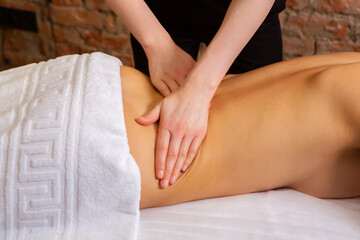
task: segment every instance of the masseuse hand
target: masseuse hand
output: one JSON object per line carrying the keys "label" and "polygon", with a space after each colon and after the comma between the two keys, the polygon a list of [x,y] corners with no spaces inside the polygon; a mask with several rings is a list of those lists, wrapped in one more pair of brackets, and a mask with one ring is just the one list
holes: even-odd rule
{"label": "masseuse hand", "polygon": [[209,106],[209,102],[199,92],[184,85],[175,92],[161,101],[148,113],[142,117],[135,119],[139,124],[148,125],[155,123],[160,118],[156,147],[155,166],[157,179],[161,179],[160,184],[164,189],[170,184],[174,184],[179,175],[181,170],[185,171],[191,163],[195,156],[206,134],[207,128]]}
{"label": "masseuse hand", "polygon": [[196,63],[193,58],[179,47],[172,41],[165,44],[159,44],[155,46],[151,51],[147,51],[147,55],[149,64],[150,77],[153,84],[164,97],[166,97],[179,88],[179,86],[182,86],[188,74]]}

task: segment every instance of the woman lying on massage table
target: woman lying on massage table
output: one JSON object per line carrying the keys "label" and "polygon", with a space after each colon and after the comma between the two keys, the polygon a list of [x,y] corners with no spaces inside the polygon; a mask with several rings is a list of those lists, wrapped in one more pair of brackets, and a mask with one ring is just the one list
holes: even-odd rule
{"label": "woman lying on massage table", "polygon": [[322,198],[342,198],[360,196],[360,53],[343,53],[337,54],[300,58],[276,64],[230,78],[221,83],[212,101],[209,113],[208,132],[194,160],[186,171],[180,175],[181,166],[176,167],[173,173],[164,173],[167,179],[175,175],[178,181],[165,189],[161,188],[155,176],[154,164],[157,124],[142,127],[134,120],[154,107],[163,98],[152,85],[148,77],[136,70],[128,67],[121,67],[121,72],[125,118],[130,151],[139,166],[142,186],[140,208],[161,206],[199,199],[233,195],[286,187]]}

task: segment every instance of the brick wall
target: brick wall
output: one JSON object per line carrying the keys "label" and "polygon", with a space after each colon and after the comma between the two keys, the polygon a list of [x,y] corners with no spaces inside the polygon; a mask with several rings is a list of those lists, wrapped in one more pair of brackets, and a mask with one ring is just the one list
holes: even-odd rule
{"label": "brick wall", "polygon": [[49,59],[54,57],[68,54],[83,53],[97,51],[101,51],[120,58],[124,64],[133,65],[131,47],[129,39],[129,34],[126,28],[111,11],[104,0],[52,0],[50,4],[48,0],[0,0],[0,6],[5,7],[36,12],[39,31],[37,33],[0,27],[0,70]]}
{"label": "brick wall", "polygon": [[[114,14],[103,0],[54,0],[50,2],[46,0],[0,0],[0,6],[23,10],[32,11],[36,13],[39,32],[31,32],[0,27],[0,70],[49,59],[54,57],[68,54],[101,51],[119,57],[126,65],[133,65],[131,48],[128,30]],[[360,0],[287,0],[287,10],[280,15],[283,30],[284,50],[285,59],[301,56],[341,51],[360,51]]]}
{"label": "brick wall", "polygon": [[287,59],[307,55],[320,54],[343,51],[356,51],[360,52],[360,0],[287,0],[287,9],[280,16],[282,24],[284,49],[284,57]]}

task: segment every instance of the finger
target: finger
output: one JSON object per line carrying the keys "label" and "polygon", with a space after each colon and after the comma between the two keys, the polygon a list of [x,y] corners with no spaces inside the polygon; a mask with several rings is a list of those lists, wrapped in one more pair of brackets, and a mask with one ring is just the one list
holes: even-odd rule
{"label": "finger", "polygon": [[170,89],[165,83],[166,82],[160,81],[158,81],[155,86],[155,83],[154,85],[163,96],[166,97],[170,95],[171,94],[171,90]]}
{"label": "finger", "polygon": [[182,140],[182,136],[171,135],[170,139],[169,148],[167,154],[165,165],[165,170],[163,179],[161,180],[161,184],[163,188],[166,188],[168,186],[171,175],[176,161],[178,157],[178,154],[180,146]]}
{"label": "finger", "polygon": [[180,86],[174,79],[170,78],[171,79],[167,79],[165,83],[165,81],[163,81],[167,86],[170,90],[172,92],[176,91],[179,87]]}
{"label": "finger", "polygon": [[187,155],[187,157],[184,164],[182,168],[182,170],[184,173],[192,162],[195,157],[202,142],[203,138],[199,136],[197,136],[192,142],[190,146],[189,151]]}
{"label": "finger", "polygon": [[164,175],[165,163],[166,157],[167,155],[170,138],[170,132],[167,130],[162,128],[160,123],[156,145],[155,162],[156,177],[159,179],[162,179]]}
{"label": "finger", "polygon": [[174,167],[170,180],[169,184],[174,184],[176,181],[183,166],[188,153],[189,147],[190,147],[191,139],[185,138],[184,138],[181,144],[177,160]]}
{"label": "finger", "polygon": [[136,122],[140,124],[145,126],[153,124],[159,119],[160,115],[161,108],[162,102],[159,102],[151,111],[144,115],[140,117],[135,119]]}
{"label": "finger", "polygon": [[177,77],[175,80],[180,87],[185,81],[187,77],[187,75],[182,75],[181,77]]}

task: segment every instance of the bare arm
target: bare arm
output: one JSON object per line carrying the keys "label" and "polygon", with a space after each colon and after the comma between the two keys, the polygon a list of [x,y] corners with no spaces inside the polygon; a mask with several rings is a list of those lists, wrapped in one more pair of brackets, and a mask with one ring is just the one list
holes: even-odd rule
{"label": "bare arm", "polygon": [[219,84],[235,58],[244,47],[259,27],[272,7],[274,0],[233,0],[230,5],[224,20],[218,32],[206,50],[197,64],[193,67],[181,88],[176,92],[165,99],[146,115],[137,122],[145,125],[152,124],[160,118],[159,133],[157,138],[156,163],[156,172],[162,173],[157,175],[162,180],[161,184],[165,189],[168,185],[168,183],[173,184],[176,180],[181,170],[185,171],[195,157],[201,143],[206,135],[208,115],[208,106]]}
{"label": "bare arm", "polygon": [[186,82],[190,88],[199,90],[205,94],[209,101],[211,100],[219,84],[235,59],[238,54],[240,53],[262,23],[269,12],[275,0],[233,0],[229,8],[221,26],[214,38],[200,59],[191,72],[190,80]]}
{"label": "bare arm", "polygon": [[147,56],[149,64],[150,79],[152,83],[163,96],[168,96],[178,88],[180,87],[185,80],[185,78],[191,70],[195,64],[194,59],[187,53],[175,44],[171,37],[158,20],[143,0],[107,0],[108,3],[134,36],[141,44]]}
{"label": "bare arm", "polygon": [[124,23],[146,51],[158,45],[166,44],[172,41],[169,35],[143,0],[106,0],[109,5],[117,15]]}

